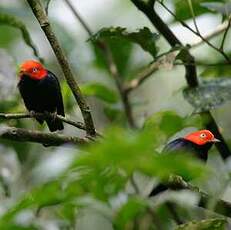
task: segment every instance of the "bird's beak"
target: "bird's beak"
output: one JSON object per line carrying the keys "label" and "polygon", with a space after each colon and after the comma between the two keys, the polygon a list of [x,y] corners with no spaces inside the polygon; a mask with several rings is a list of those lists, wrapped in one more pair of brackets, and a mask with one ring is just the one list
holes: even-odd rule
{"label": "bird's beak", "polygon": [[218,139],[216,138],[214,138],[210,141],[216,143],[218,142],[222,142]]}

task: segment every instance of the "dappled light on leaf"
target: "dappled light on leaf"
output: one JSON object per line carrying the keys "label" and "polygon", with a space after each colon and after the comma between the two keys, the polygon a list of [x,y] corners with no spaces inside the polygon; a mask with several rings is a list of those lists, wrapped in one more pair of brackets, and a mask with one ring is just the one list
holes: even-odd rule
{"label": "dappled light on leaf", "polygon": [[197,112],[201,112],[206,111],[213,109],[224,104],[231,99],[231,79],[227,78],[218,78],[220,79],[207,80],[203,80],[200,85],[199,87],[193,88],[187,88],[183,91],[184,97],[194,108],[196,113]]}

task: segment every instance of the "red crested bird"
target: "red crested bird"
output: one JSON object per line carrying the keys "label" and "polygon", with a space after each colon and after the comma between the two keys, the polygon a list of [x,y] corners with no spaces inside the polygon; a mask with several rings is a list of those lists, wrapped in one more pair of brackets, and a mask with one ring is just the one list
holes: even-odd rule
{"label": "red crested bird", "polygon": [[[47,112],[52,113],[56,113],[65,117],[63,101],[59,82],[57,78],[53,73],[48,70],[44,68],[42,64],[36,61],[32,60],[28,60],[20,65],[19,74],[20,79],[18,85],[19,90],[22,97],[25,105],[28,111],[31,112],[45,113]],[[54,118],[44,118],[51,132],[64,129],[62,121]],[[35,119],[41,124],[45,121],[40,118]]]}
{"label": "red crested bird", "polygon": [[[221,141],[214,137],[213,133],[208,130],[199,130],[201,131],[196,131],[189,134],[182,138],[179,138],[172,141],[165,146],[162,152],[171,154],[172,153],[176,153],[178,152],[192,155],[203,161],[207,161],[209,148],[210,149],[211,148],[213,144]],[[163,191],[168,190],[167,186],[166,186],[162,184],[157,185],[152,191],[149,196],[154,196],[158,194]]]}

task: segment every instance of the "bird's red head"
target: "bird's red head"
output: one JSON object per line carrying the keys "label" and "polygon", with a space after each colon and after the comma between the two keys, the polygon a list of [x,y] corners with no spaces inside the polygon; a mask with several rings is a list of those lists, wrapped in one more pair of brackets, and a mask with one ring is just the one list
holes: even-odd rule
{"label": "bird's red head", "polygon": [[27,75],[28,76],[32,79],[36,80],[40,80],[46,77],[47,75],[47,71],[43,66],[42,64],[36,61],[32,60],[28,60],[26,61],[20,65],[19,71],[19,76],[22,77],[23,75]]}
{"label": "bird's red head", "polygon": [[199,130],[201,131],[197,131],[189,134],[184,137],[184,139],[185,139],[194,143],[195,144],[200,145],[204,145],[208,143],[220,142],[220,140],[216,139],[212,133],[208,130]]}

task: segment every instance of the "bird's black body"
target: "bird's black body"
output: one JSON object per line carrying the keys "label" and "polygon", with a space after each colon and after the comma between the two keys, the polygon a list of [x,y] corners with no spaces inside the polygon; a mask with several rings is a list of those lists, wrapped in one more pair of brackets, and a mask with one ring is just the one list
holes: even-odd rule
{"label": "bird's black body", "polygon": [[163,150],[163,152],[167,153],[176,152],[180,152],[184,153],[185,152],[189,154],[191,154],[200,159],[204,161],[206,161],[208,156],[208,151],[212,146],[212,142],[202,145],[198,145],[190,141],[183,138],[179,138],[177,139],[176,139],[167,144]]}
{"label": "bird's black body", "polygon": [[[20,80],[18,84],[19,91],[24,101],[26,107],[29,111],[33,111],[41,113],[47,112],[52,113],[56,113],[65,117],[63,101],[60,86],[57,77],[51,72],[49,70],[47,76],[40,80],[33,79],[26,75],[22,75]],[[50,131],[62,130],[64,128],[62,122],[59,120],[49,118],[51,119],[46,119],[46,121]],[[45,120],[36,119],[41,123]]]}
{"label": "bird's black body", "polygon": [[[176,139],[167,144],[163,150],[164,153],[173,153],[173,154],[178,152],[182,153],[191,154],[204,161],[207,161],[208,153],[209,150],[212,146],[212,142],[202,145],[198,145],[190,141],[183,138],[180,138]],[[163,184],[160,184],[154,188],[151,192],[149,196],[154,196],[160,193],[161,192],[165,191],[169,188],[167,186]]]}

